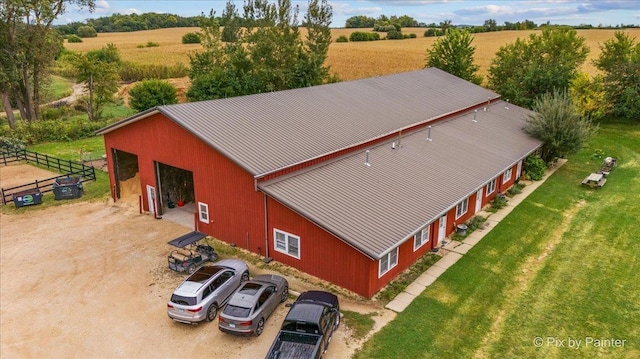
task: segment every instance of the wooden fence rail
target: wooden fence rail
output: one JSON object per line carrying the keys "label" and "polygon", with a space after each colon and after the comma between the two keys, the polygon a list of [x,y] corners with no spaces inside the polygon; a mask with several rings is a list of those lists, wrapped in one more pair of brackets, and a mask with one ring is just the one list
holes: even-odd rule
{"label": "wooden fence rail", "polygon": [[65,174],[46,179],[40,180],[9,188],[0,188],[0,198],[3,205],[12,200],[12,194],[15,193],[33,189],[37,189],[44,193],[53,191],[53,185],[57,178],[76,177],[81,177],[81,182],[96,181],[95,169],[80,162],[61,159],[44,154],[39,153],[22,149],[15,149],[4,147],[0,149],[0,164],[7,165],[12,162],[23,161],[34,163],[39,166],[49,168]]}

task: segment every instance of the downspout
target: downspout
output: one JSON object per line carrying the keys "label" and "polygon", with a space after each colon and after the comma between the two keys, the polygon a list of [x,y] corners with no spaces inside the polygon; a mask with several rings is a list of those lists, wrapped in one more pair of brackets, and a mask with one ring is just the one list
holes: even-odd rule
{"label": "downspout", "polygon": [[265,222],[264,226],[265,248],[265,262],[269,262],[272,260],[269,256],[269,251],[268,230],[268,219],[267,202],[267,198],[266,193],[263,192],[264,206],[264,222]]}

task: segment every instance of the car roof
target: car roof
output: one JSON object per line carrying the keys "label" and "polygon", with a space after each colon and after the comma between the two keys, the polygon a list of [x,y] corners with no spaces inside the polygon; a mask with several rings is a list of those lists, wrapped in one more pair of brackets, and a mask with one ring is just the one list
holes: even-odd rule
{"label": "car roof", "polygon": [[259,296],[268,284],[255,281],[251,280],[246,282],[234,293],[232,297],[229,301],[229,305],[246,308],[252,308],[257,301]]}
{"label": "car roof", "polygon": [[198,291],[203,285],[202,283],[186,281],[176,288],[176,289],[173,294],[181,296],[188,297],[195,296]]}
{"label": "car roof", "polygon": [[296,302],[291,308],[286,317],[285,321],[297,322],[301,322],[318,323],[324,311],[324,306],[303,302]]}

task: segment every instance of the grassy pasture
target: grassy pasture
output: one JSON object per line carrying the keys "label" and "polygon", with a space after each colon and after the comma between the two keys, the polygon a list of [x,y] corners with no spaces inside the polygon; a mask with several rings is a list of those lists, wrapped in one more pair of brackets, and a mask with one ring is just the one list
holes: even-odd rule
{"label": "grassy pasture", "polygon": [[[331,43],[327,61],[333,72],[343,80],[349,80],[422,69],[426,62],[426,51],[436,41],[436,37],[424,38],[424,28],[404,28],[403,33],[415,33],[418,38],[412,39],[365,42]],[[65,43],[65,47],[73,51],[84,52],[100,48],[109,43],[114,43],[120,51],[123,60],[151,64],[160,62],[169,65],[181,62],[188,66],[188,54],[202,47],[198,44],[182,44],[181,39],[185,33],[199,31],[199,28],[173,28],[122,33],[101,33],[95,38],[85,38],[82,43]],[[475,61],[480,67],[480,73],[485,76],[495,54],[501,46],[513,42],[518,38],[524,39],[537,30],[529,31],[506,31],[475,34],[473,45],[476,46]],[[577,30],[578,34],[584,37],[590,50],[590,54],[582,69],[592,75],[597,71],[590,61],[596,58],[600,51],[599,46],[612,37],[615,29],[592,29],[590,30]],[[370,31],[365,29],[332,29],[333,40],[342,35],[348,36],[355,31]],[[625,32],[640,40],[640,29],[629,29]],[[158,43],[160,47],[140,48],[136,46],[145,44],[150,41]]]}

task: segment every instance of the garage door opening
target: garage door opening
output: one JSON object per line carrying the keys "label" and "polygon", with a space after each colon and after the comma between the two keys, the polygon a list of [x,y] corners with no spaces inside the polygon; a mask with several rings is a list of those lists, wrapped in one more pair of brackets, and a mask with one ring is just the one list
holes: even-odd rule
{"label": "garage door opening", "polygon": [[159,210],[163,217],[181,224],[193,229],[194,227],[194,218],[196,209],[193,179],[193,172],[158,162],[156,162],[157,175],[159,190],[159,199],[160,203]]}
{"label": "garage door opening", "polygon": [[119,200],[125,202],[130,203],[134,206],[138,206],[139,197],[141,194],[141,187],[139,175],[138,156],[127,152],[115,149],[112,149],[112,156],[114,164],[114,178],[115,176],[114,200]]}

